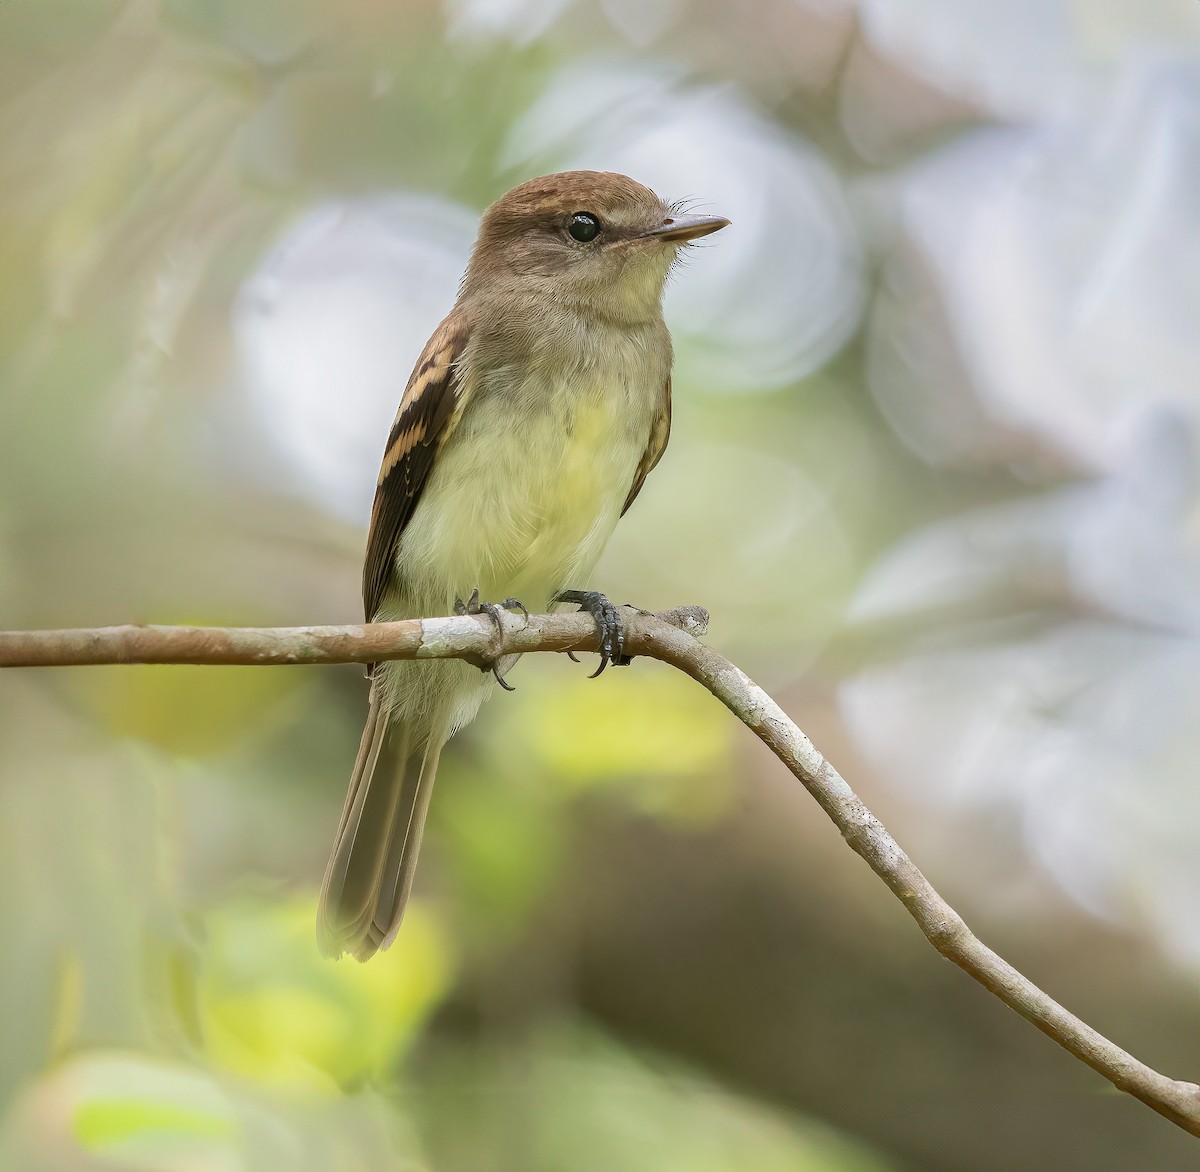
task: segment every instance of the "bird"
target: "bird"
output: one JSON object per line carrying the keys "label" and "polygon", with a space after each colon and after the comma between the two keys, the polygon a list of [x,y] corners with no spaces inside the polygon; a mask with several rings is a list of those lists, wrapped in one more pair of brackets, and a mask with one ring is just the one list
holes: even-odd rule
{"label": "bird", "polygon": [[[683,247],[729,225],[723,216],[689,214],[623,173],[578,170],[529,179],[486,208],[455,303],[416,361],[386,442],[370,519],[363,573],[363,604],[368,623],[460,613],[485,613],[500,624],[500,611],[576,604],[594,616],[601,639],[600,670],[623,657],[619,612],[601,592],[583,589],[620,517],[630,508],[666,448],[671,424],[672,342],[661,311],[665,283]],[[317,941],[323,955],[365,960],[394,942],[408,901],[441,749],[454,732],[472,720],[497,682],[505,687],[512,658],[484,669],[459,660],[389,661],[371,664],[368,714],[318,901]]]}

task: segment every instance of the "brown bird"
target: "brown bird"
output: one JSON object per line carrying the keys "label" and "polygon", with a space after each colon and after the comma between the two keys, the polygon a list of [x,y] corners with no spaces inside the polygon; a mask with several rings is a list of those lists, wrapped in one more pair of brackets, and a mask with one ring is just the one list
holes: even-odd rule
{"label": "brown bird", "polygon": [[[601,669],[622,652],[618,612],[602,594],[572,588],[587,581],[620,516],[628,510],[665,448],[670,430],[672,345],[661,311],[662,287],[681,246],[727,225],[722,217],[682,214],[646,187],[621,174],[578,170],[529,180],[487,209],[455,306],[435,332],[415,365],[386,444],[372,514],[362,582],[368,622],[487,610],[498,623],[497,598],[512,610],[574,602],[594,615],[602,637]],[[441,747],[456,730],[473,719],[494,681],[463,661],[386,661],[372,666],[369,712],[320,897],[316,932],[323,953],[366,959],[395,939],[408,898]],[[503,685],[504,662],[493,669]]]}

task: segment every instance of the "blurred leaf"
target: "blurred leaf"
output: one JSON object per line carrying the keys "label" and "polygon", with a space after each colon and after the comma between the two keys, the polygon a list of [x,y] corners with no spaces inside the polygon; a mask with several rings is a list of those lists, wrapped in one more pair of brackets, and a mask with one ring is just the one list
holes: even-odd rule
{"label": "blurred leaf", "polygon": [[363,966],[347,958],[337,963],[318,956],[313,937],[315,897],[307,894],[288,903],[259,901],[241,896],[213,910],[207,922],[210,937],[202,965],[199,986],[207,1053],[221,1066],[255,1082],[302,1094],[336,1095],[339,1084],[378,1079],[394,1068],[423,1022],[448,988],[453,967],[449,946],[432,916],[418,903],[410,903],[398,943]]}
{"label": "blurred leaf", "polygon": [[519,1055],[498,1047],[481,1053],[452,1052],[436,1066],[426,1083],[433,1107],[431,1148],[438,1167],[442,1170],[487,1168],[493,1171],[554,1172],[568,1167],[573,1172],[780,1172],[884,1172],[889,1166],[868,1149],[815,1122],[777,1112],[722,1089],[678,1063],[639,1055],[600,1033],[564,1024],[540,1030]]}
{"label": "blurred leaf", "polygon": [[131,1100],[110,1099],[81,1105],[75,1116],[76,1136],[85,1147],[96,1150],[116,1147],[126,1142],[144,1139],[155,1133],[164,1133],[175,1138],[186,1136],[224,1138],[233,1134],[233,1129],[227,1120],[189,1108],[168,1104]]}
{"label": "blurred leaf", "polygon": [[286,1169],[290,1172],[357,1172],[367,1168],[419,1167],[411,1162],[417,1145],[406,1133],[402,1115],[375,1095],[361,1094],[330,1103],[290,1105],[204,1070],[130,1051],[103,1051],[72,1057],[22,1090],[0,1124],[0,1167],[22,1172],[95,1172],[118,1167],[126,1172],[248,1172],[252,1169]]}
{"label": "blurred leaf", "polygon": [[433,817],[441,838],[449,845],[458,901],[471,915],[470,932],[473,940],[503,936],[519,927],[556,872],[562,861],[564,825],[559,809],[526,778],[516,779],[494,770],[486,773],[464,771],[440,784]]}
{"label": "blurred leaf", "polygon": [[186,1166],[216,1169],[233,1168],[230,1146],[237,1141],[241,1130],[234,1106],[207,1075],[147,1057],[117,1053],[88,1056],[65,1067],[60,1087],[70,1114],[70,1132],[83,1149],[119,1161],[127,1168],[164,1170]]}
{"label": "blurred leaf", "polygon": [[601,686],[587,680],[581,671],[564,680],[557,670],[552,684],[549,671],[539,673],[523,720],[504,723],[506,737],[515,728],[545,774],[575,793],[617,787],[643,811],[683,822],[709,823],[723,813],[732,793],[727,764],[736,724],[703,689],[682,674],[642,662],[629,671],[611,673]]}
{"label": "blurred leaf", "polygon": [[446,756],[433,814],[434,824],[449,850],[459,904],[469,909],[472,939],[503,937],[517,928],[552,883],[568,847],[564,803],[598,790],[617,792],[643,812],[682,825],[707,826],[725,814],[733,789],[727,765],[735,724],[704,691],[679,674],[642,664],[632,672],[610,673],[601,686],[588,680],[581,668],[565,677],[563,664],[546,660],[524,664],[518,694],[504,698],[505,717],[499,719],[499,704],[491,707],[483,729],[471,735],[471,745],[485,744],[479,763],[453,748]]}
{"label": "blurred leaf", "polygon": [[89,710],[117,735],[136,738],[159,746],[178,755],[202,757],[221,752],[256,731],[268,710],[294,692],[304,682],[294,673],[239,667],[194,667],[181,665],[108,667],[97,673],[77,673],[73,677]]}

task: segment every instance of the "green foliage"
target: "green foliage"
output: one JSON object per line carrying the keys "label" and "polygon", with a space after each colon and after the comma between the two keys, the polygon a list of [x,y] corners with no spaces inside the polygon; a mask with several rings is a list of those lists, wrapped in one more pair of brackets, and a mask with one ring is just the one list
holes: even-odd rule
{"label": "green foliage", "polygon": [[[800,1124],[724,1090],[676,1063],[634,1052],[593,1031],[560,1024],[544,1028],[520,1054],[497,1048],[478,1054],[447,1054],[426,1074],[431,1119],[430,1150],[440,1169],[455,1172],[484,1167],[500,1172],[643,1172],[835,1172],[884,1172],[889,1166],[868,1150],[812,1123]],[[522,1121],[521,1139],[514,1149],[508,1135],[514,1119]]]}
{"label": "green foliage", "polygon": [[[724,717],[718,703],[683,675],[647,661],[612,671],[603,686],[586,678],[584,669],[566,673],[564,663],[547,664],[530,683],[529,709],[537,716],[519,723],[505,722],[502,732],[528,754],[530,770],[569,797],[599,790],[611,790],[636,808],[682,824],[709,824],[725,812],[733,790],[728,765],[736,728]],[[488,747],[500,751],[497,735],[493,734]]]}
{"label": "green foliage", "polygon": [[314,895],[309,891],[294,900],[254,900],[244,897],[225,901],[204,920],[207,938],[200,962],[198,992],[204,1053],[214,1064],[256,1084],[289,1093],[337,1095],[341,1087],[386,1080],[397,1067],[431,1011],[445,995],[453,975],[451,944],[430,912],[417,901],[406,916],[403,940],[380,957],[378,964],[360,965],[350,960],[332,961],[317,956],[312,941]]}
{"label": "green foliage", "polygon": [[165,665],[152,667],[121,667],[74,677],[78,693],[95,718],[117,736],[134,738],[183,757],[204,757],[222,754],[237,746],[275,706],[292,694],[303,681],[295,673],[262,671],[237,667],[200,669],[181,665]]}

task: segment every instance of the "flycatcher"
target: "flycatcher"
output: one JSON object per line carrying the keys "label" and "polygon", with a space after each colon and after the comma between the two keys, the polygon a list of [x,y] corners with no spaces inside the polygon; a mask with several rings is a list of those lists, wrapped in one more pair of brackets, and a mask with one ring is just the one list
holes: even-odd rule
{"label": "flycatcher", "polygon": [[[671,419],[672,343],[660,309],[665,280],[682,245],[727,226],[726,218],[682,214],[646,187],[621,174],[578,170],[531,180],[511,191],[486,210],[455,306],[430,339],[413,369],[387,442],[370,521],[363,580],[366,619],[376,621],[482,611],[501,621],[496,603],[514,609],[576,602],[595,616],[603,642],[600,669],[622,653],[619,617],[604,595],[582,589],[614,529],[666,449]],[[322,889],[317,924],[319,946],[326,955],[367,959],[395,938],[410,890],[440,751],[453,732],[473,719],[494,682],[465,661],[387,661],[370,667],[370,708]],[[504,662],[492,671],[503,685]]]}

